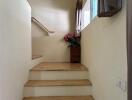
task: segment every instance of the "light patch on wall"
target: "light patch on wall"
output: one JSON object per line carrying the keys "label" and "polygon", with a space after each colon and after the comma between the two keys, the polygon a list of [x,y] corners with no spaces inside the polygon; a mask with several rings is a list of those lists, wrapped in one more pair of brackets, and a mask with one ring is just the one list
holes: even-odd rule
{"label": "light patch on wall", "polygon": [[[46,8],[46,9],[41,8],[37,8],[32,15],[33,16],[37,18],[43,25],[48,27],[48,29],[53,30],[57,30],[65,32],[68,32],[69,31],[71,26],[70,27],[70,22],[69,21],[70,17],[68,16],[70,16],[69,12],[68,12],[65,10],[60,10],[50,9]],[[44,12],[46,13],[41,13]]]}
{"label": "light patch on wall", "polygon": [[[69,20],[69,18],[70,20],[69,15],[67,11],[62,11],[59,13],[59,17],[58,18],[60,19],[60,23],[58,27],[57,26],[57,30],[59,27],[65,26],[65,29],[63,29],[64,32],[68,32],[66,31],[70,30],[70,26],[68,25],[70,25]],[[65,20],[64,21],[64,19],[65,19]],[[62,22],[64,23],[61,23]],[[57,23],[56,22],[56,24],[57,24]],[[61,31],[62,31],[62,30],[61,29]]]}

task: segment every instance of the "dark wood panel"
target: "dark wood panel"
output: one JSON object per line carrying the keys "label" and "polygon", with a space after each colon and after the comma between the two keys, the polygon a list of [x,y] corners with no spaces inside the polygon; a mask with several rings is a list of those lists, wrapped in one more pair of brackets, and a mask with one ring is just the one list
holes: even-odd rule
{"label": "dark wood panel", "polygon": [[126,0],[128,1],[127,4],[127,41],[128,55],[128,100],[132,100],[132,0]]}
{"label": "dark wood panel", "polygon": [[98,0],[98,16],[101,17],[110,17],[114,15],[120,11],[122,7],[122,0]]}
{"label": "dark wood panel", "polygon": [[81,59],[81,48],[79,47],[70,47],[70,57],[71,63],[80,63]]}

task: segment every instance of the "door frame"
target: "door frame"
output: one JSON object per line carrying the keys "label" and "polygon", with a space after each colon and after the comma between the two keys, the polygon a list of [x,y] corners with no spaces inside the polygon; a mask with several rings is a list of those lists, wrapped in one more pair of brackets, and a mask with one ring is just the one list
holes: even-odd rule
{"label": "door frame", "polygon": [[132,100],[132,0],[127,0],[127,56],[128,60],[127,58],[128,64],[128,100]]}

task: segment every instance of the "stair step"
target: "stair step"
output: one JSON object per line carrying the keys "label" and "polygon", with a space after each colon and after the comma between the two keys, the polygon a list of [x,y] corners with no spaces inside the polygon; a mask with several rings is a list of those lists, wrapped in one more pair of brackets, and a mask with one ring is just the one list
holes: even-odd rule
{"label": "stair step", "polygon": [[[25,99],[24,100],[44,100],[62,100],[64,97],[64,100],[93,100],[91,99],[85,99],[82,97],[87,97],[87,95],[92,95],[92,85],[90,81],[88,79],[88,68],[78,63],[41,63],[39,64],[30,70],[30,75],[29,79],[31,79],[25,84],[24,91],[24,95]],[[56,97],[58,98],[55,98]]]}
{"label": "stair step", "polygon": [[88,70],[87,67],[86,67],[81,64],[77,63],[41,63],[39,64],[30,70],[33,71],[87,71]]}
{"label": "stair step", "polygon": [[43,55],[32,55],[32,60],[39,58],[43,57],[41,56]]}
{"label": "stair step", "polygon": [[94,100],[92,96],[47,96],[49,97],[46,96],[44,97],[28,97],[23,99],[26,100]]}
{"label": "stair step", "polygon": [[37,87],[50,86],[87,86],[91,85],[91,82],[88,80],[32,80],[28,81],[25,85],[25,87]]}

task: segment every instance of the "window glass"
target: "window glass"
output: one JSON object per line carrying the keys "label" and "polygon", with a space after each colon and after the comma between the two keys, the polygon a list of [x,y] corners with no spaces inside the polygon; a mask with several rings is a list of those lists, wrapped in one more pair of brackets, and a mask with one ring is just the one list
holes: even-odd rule
{"label": "window glass", "polygon": [[89,1],[92,3],[90,3],[91,7],[90,5],[91,11],[91,20],[95,17],[97,16],[97,12],[98,8],[96,7],[98,7],[97,3],[98,5],[98,0],[93,0]]}
{"label": "window glass", "polygon": [[84,29],[90,22],[90,15],[91,17],[90,10],[90,0],[87,0],[84,6],[83,5],[82,14],[82,29]]}
{"label": "window glass", "polygon": [[89,24],[90,24],[91,21],[97,16],[97,12],[98,8],[97,9],[98,5],[97,7],[98,1],[99,0],[86,0],[86,1],[83,7],[82,12],[82,23],[81,21],[82,25],[82,27],[81,25],[82,30]]}

